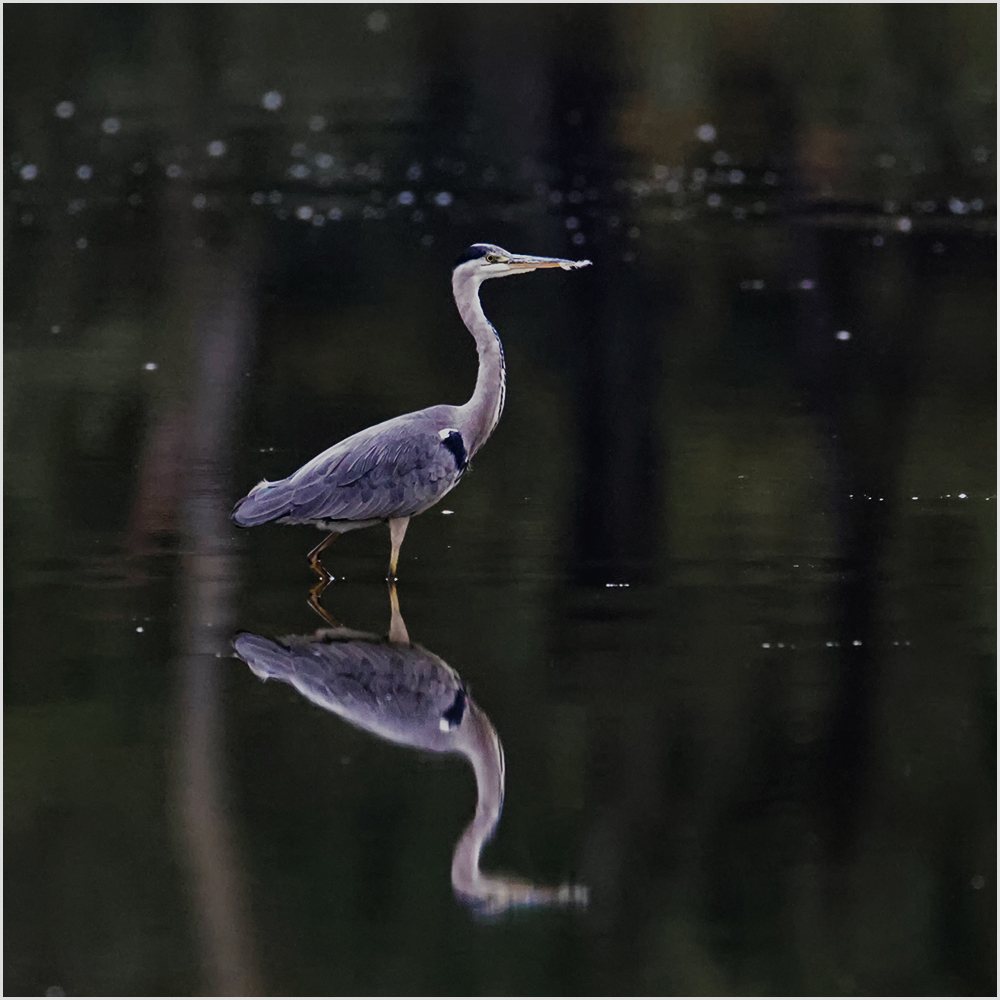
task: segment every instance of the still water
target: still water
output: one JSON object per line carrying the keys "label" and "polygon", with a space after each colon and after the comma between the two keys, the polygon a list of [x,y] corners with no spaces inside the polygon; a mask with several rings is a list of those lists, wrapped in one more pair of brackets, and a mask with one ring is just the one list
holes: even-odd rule
{"label": "still water", "polygon": [[[995,6],[410,6],[20,5],[5,13],[5,994],[135,994],[991,994],[995,991],[996,15]],[[327,550],[326,623],[309,608],[311,528],[232,526],[231,505],[261,478],[278,479],[344,436],[399,413],[470,396],[477,355],[450,299],[450,265],[469,243],[486,240],[523,253],[592,259],[585,272],[542,272],[484,286],[483,306],[505,341],[508,381],[504,419],[455,492],[409,526],[394,600],[384,581],[389,545],[384,527],[347,534]]]}

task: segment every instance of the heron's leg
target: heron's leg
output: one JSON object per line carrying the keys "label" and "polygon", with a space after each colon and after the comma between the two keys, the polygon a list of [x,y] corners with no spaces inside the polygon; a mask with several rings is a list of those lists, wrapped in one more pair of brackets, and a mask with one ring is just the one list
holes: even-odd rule
{"label": "heron's leg", "polygon": [[329,582],[329,578],[319,581],[311,588],[308,602],[309,606],[331,627],[336,628],[342,627],[342,623],[333,618],[330,614],[320,603],[320,597],[325,589]]}
{"label": "heron's leg", "polygon": [[389,592],[391,608],[391,620],[388,638],[390,642],[408,644],[410,641],[406,627],[400,611],[397,592],[394,580],[390,579],[389,584]]}
{"label": "heron's leg", "polygon": [[327,573],[320,560],[320,555],[341,532],[333,531],[327,537],[308,554],[309,565],[320,578],[324,587],[330,581],[331,577]]}
{"label": "heron's leg", "polygon": [[390,562],[388,579],[393,582],[396,578],[396,573],[400,548],[408,526],[409,521],[409,517],[395,518],[389,519],[389,525],[392,548]]}

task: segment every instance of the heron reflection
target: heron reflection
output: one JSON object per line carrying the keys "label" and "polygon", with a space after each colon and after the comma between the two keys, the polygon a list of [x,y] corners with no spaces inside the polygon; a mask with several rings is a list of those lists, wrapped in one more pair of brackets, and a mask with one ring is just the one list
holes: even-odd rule
{"label": "heron reflection", "polygon": [[432,752],[462,754],[471,762],[479,794],[474,817],[457,842],[452,858],[451,879],[455,893],[479,912],[495,915],[514,907],[587,904],[587,890],[580,886],[543,887],[509,877],[482,873],[480,866],[481,852],[497,827],[503,804],[505,784],[504,754],[497,732],[481,708],[473,701],[457,672],[439,657],[410,640],[392,590],[393,615],[389,635],[385,638],[343,627],[325,628],[307,636],[290,636],[274,640],[248,633],[239,634],[233,642],[236,653],[263,680],[275,679],[288,683],[315,704],[387,741]]}

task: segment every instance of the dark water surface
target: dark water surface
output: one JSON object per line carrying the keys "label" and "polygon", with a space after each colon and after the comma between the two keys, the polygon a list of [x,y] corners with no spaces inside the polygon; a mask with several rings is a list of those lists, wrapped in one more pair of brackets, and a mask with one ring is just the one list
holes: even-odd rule
{"label": "dark water surface", "polygon": [[[996,19],[995,6],[629,6],[9,5],[5,10],[5,994],[135,994],[991,994],[995,993]],[[258,478],[279,478],[348,433],[408,410],[469,397],[476,354],[450,299],[449,267],[464,246],[483,239],[526,253],[593,259],[584,272],[544,272],[484,286],[483,305],[505,340],[509,387],[504,418],[458,490],[411,524],[400,563],[399,602],[411,638],[455,670],[504,745],[507,800],[482,870],[540,886],[586,886],[589,900],[485,914],[451,889],[452,850],[477,807],[474,773],[465,760],[381,742],[230,656],[233,636],[308,636],[322,624],[308,607],[310,528],[234,529],[228,511]],[[348,534],[328,550],[326,608],[349,628],[382,635],[389,629],[386,530]]]}

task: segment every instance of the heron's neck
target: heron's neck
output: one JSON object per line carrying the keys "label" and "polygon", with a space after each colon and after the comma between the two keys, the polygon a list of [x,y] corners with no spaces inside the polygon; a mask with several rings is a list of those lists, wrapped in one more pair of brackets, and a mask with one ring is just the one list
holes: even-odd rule
{"label": "heron's neck", "polygon": [[479,358],[479,366],[475,390],[469,401],[460,408],[464,419],[463,436],[470,457],[484,444],[498,423],[504,406],[506,383],[506,373],[502,344],[496,331],[483,312],[479,298],[479,281],[457,271],[453,277],[453,293],[462,319],[475,339]]}
{"label": "heron's neck", "polygon": [[502,809],[504,794],[504,766],[503,753],[497,734],[490,722],[474,702],[469,702],[461,741],[457,749],[467,756],[475,772],[478,796],[475,816],[463,833],[454,849],[452,863],[452,880],[454,888],[463,896],[474,898],[481,894],[483,877],[479,867],[480,856],[484,846],[496,828]]}

